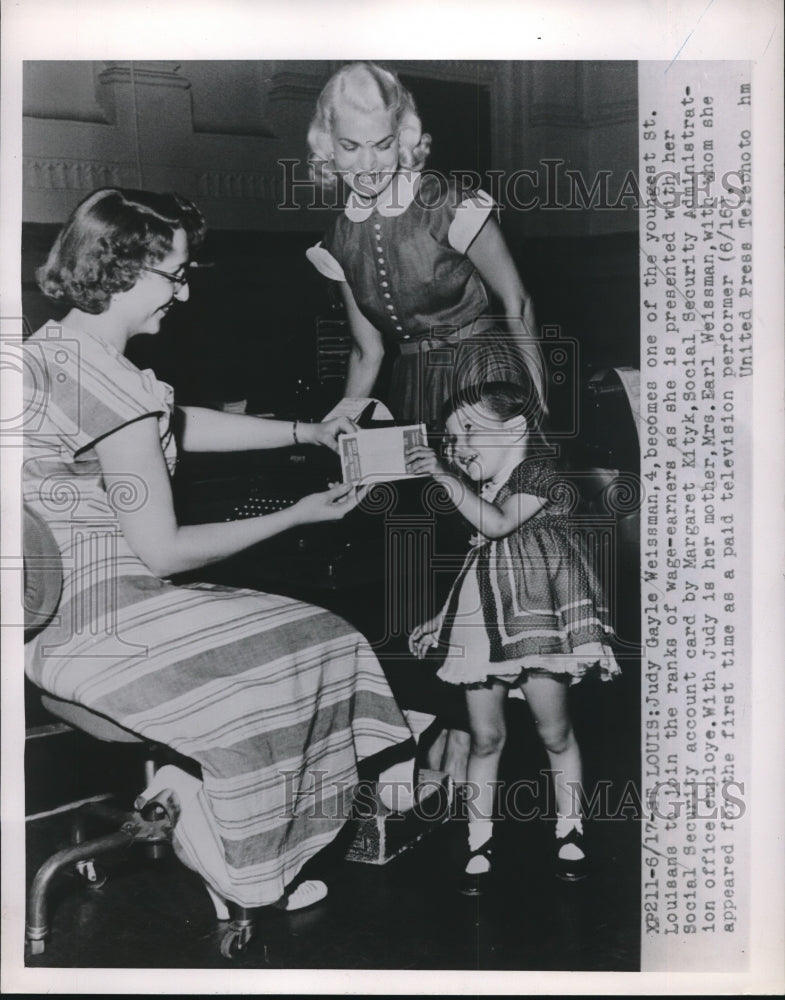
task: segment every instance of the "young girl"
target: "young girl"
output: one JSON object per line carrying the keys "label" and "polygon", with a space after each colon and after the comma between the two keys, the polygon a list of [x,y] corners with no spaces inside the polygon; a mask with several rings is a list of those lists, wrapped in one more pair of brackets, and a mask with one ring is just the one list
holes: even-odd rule
{"label": "young girl", "polygon": [[[344,394],[348,397],[370,397],[387,347],[397,347],[387,402],[397,419],[438,427],[442,406],[458,386],[494,377],[517,381],[519,372],[527,366],[542,401],[544,379],[531,300],[523,286],[493,214],[494,204],[485,192],[464,193],[445,178],[421,173],[430,148],[430,136],[423,133],[413,99],[394,74],[372,63],[355,63],[342,67],[323,88],[308,135],[311,162],[316,182],[324,189],[335,189],[340,178],[349,190],[345,208],[321,243],[307,251],[310,261],[328,278],[339,281],[353,339]],[[499,300],[508,330],[495,333],[489,314],[489,292]]]}
{"label": "young girl", "polygon": [[441,613],[413,630],[409,640],[412,653],[420,659],[442,640],[450,647],[438,674],[445,681],[465,685],[471,737],[467,780],[477,794],[468,824],[469,856],[460,890],[472,896],[481,892],[491,867],[493,790],[505,737],[505,701],[512,688],[520,688],[530,707],[554,775],[557,816],[555,852],[558,876],[571,881],[585,874],[586,860],[582,824],[573,798],[582,777],[581,755],[568,713],[567,690],[591,670],[607,680],[620,672],[606,640],[611,632],[597,574],[568,516],[569,508],[561,501],[551,462],[533,454],[541,439],[538,430],[538,411],[526,389],[507,383],[491,383],[462,391],[447,404],[448,460],[480,488],[476,494],[425,445],[410,449],[406,458],[411,472],[433,476],[444,485],[457,508],[477,530],[470,553]]}

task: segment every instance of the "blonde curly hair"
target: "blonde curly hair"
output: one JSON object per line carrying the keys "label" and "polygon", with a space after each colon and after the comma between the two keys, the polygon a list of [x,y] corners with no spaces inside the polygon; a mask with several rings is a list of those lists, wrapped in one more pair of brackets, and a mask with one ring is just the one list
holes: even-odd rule
{"label": "blonde curly hair", "polygon": [[392,112],[398,133],[400,164],[407,169],[421,172],[430,151],[431,135],[422,132],[422,125],[412,95],[400,82],[396,74],[372,62],[354,62],[344,66],[333,75],[324,87],[317,101],[316,110],[310,125],[307,139],[310,152],[308,159],[314,180],[324,190],[334,190],[337,186],[338,175],[333,167],[333,146],[331,132],[337,106],[341,103],[362,111],[374,111],[380,108]]}

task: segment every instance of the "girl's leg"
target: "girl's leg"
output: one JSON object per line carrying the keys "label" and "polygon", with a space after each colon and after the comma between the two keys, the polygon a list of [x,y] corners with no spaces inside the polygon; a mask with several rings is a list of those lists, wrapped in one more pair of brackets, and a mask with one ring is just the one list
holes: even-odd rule
{"label": "girl's leg", "polygon": [[578,836],[573,835],[571,841],[560,845],[558,856],[563,876],[568,879],[580,877],[580,863],[586,860],[580,841],[582,826],[575,790],[582,786],[582,757],[573,729],[568,708],[568,684],[548,676],[530,674],[521,687],[532,711],[537,729],[545,747],[553,775],[557,816],[556,841],[563,841],[574,830]]}
{"label": "girl's leg", "polygon": [[[467,689],[467,703],[471,735],[471,747],[467,771],[468,836],[470,853],[476,851],[489,841],[492,835],[492,825],[495,785],[498,775],[499,763],[506,736],[504,710],[507,694],[507,686],[497,681],[486,687]],[[488,858],[483,854],[470,858],[465,873],[470,877],[485,874],[491,868]],[[478,885],[469,884],[462,890],[472,894],[481,891]]]}
{"label": "girl's leg", "polygon": [[581,753],[573,729],[568,708],[568,684],[549,676],[533,674],[527,677],[521,686],[532,712],[537,730],[547,752],[551,769],[554,774],[556,807],[558,815],[568,817],[574,812],[574,794],[569,783],[573,783],[573,787],[578,787],[582,779],[582,762]]}
{"label": "girl's leg", "polygon": [[506,737],[504,709],[508,691],[507,686],[498,681],[486,687],[469,688],[466,693],[471,737],[471,745],[467,770],[467,776],[470,792],[470,817],[490,821],[493,814],[494,783],[497,779],[499,763]]}

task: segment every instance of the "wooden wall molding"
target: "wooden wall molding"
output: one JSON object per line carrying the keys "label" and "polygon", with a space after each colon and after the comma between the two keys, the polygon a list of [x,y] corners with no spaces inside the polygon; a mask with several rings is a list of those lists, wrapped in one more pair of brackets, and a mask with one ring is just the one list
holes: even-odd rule
{"label": "wooden wall molding", "polygon": [[23,162],[23,181],[26,188],[41,190],[90,190],[105,186],[126,186],[133,183],[135,168],[133,164],[111,163],[106,161],[35,157],[24,157]]}
{"label": "wooden wall molding", "polygon": [[103,84],[131,84],[133,68],[133,79],[136,84],[150,86],[189,89],[191,85],[189,81],[178,73],[181,64],[169,62],[127,61],[125,62],[105,62],[106,69],[99,73],[99,81]]}
{"label": "wooden wall molding", "polygon": [[316,75],[305,72],[289,71],[278,71],[273,75],[268,93],[269,100],[293,100],[306,102],[310,105],[315,103],[326,80],[320,75]]}
{"label": "wooden wall molding", "polygon": [[227,199],[259,199],[272,203],[277,199],[277,191],[280,181],[274,172],[228,171],[204,171],[196,174],[196,189],[200,197]]}

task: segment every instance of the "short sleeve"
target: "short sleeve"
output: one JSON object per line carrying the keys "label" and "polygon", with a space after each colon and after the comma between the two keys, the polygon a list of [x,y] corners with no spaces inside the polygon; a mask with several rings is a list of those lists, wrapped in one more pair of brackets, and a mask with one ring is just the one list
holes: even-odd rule
{"label": "short sleeve", "polygon": [[46,425],[53,429],[65,448],[75,455],[83,451],[96,441],[125,425],[146,416],[165,414],[171,407],[171,387],[155,379],[151,371],[142,372],[121,356],[84,338],[74,339],[64,336],[56,340],[28,342],[27,349],[31,351],[29,368],[32,374],[25,392],[26,398],[36,400],[35,410],[44,415]]}
{"label": "short sleeve", "polygon": [[471,244],[495,208],[493,200],[487,193],[481,190],[476,190],[463,199],[456,209],[455,215],[448,232],[448,239],[451,246],[460,253],[465,254]]}
{"label": "short sleeve", "polygon": [[342,267],[329,251],[320,243],[306,250],[306,255],[308,259],[322,275],[332,280],[339,281],[347,281]]}
{"label": "short sleeve", "polygon": [[519,464],[512,474],[505,487],[505,494],[512,495],[518,493],[527,494],[548,500],[552,498],[553,492],[557,484],[558,478],[552,462],[541,459],[530,459]]}

